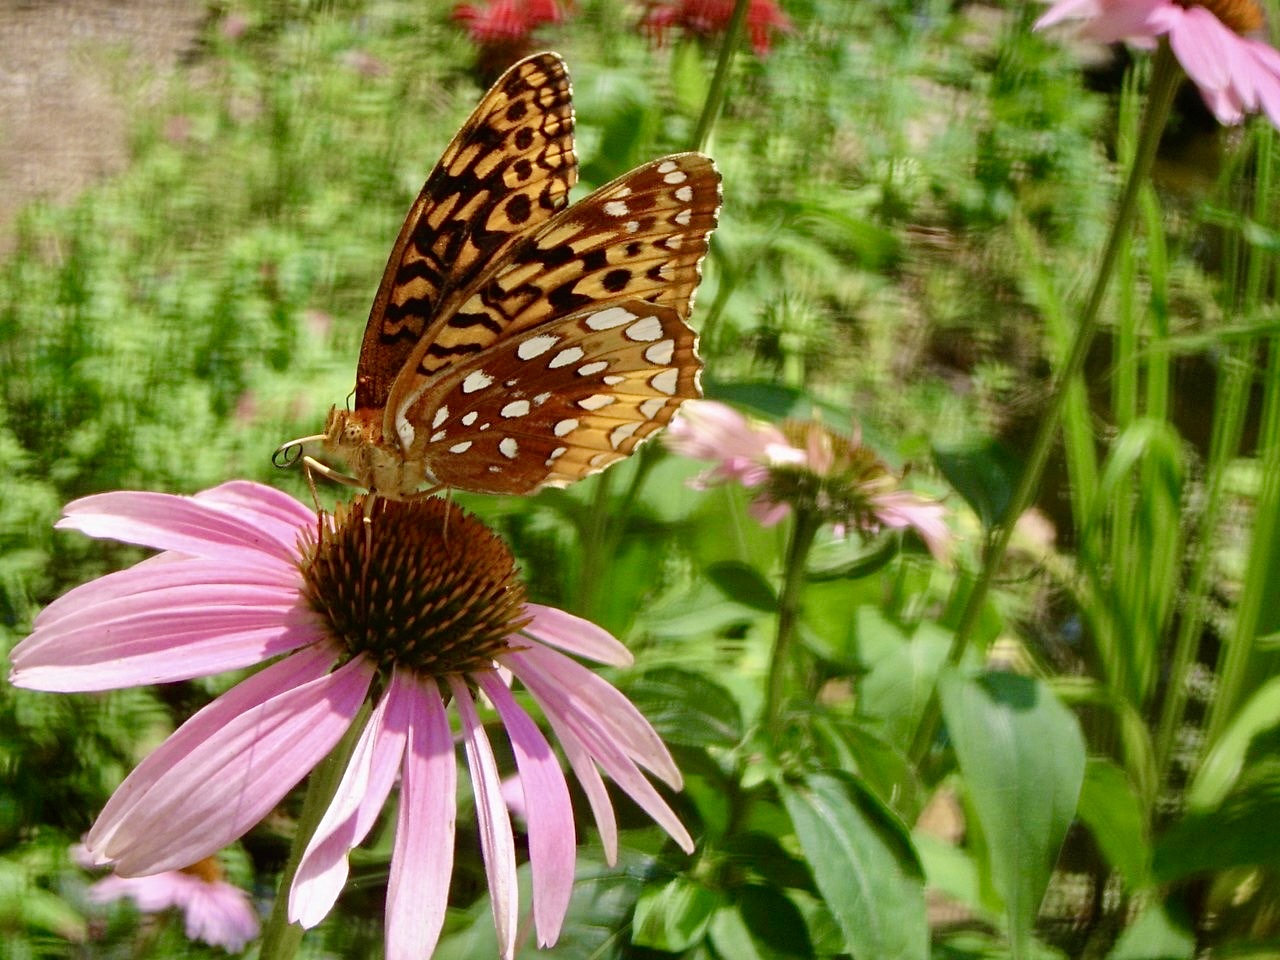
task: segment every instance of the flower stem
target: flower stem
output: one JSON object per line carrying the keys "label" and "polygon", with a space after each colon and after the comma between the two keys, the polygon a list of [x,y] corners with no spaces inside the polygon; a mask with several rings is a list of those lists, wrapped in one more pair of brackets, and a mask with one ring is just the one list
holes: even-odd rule
{"label": "flower stem", "polygon": [[691,149],[699,151],[705,150],[714,124],[719,115],[723,103],[733,56],[740,43],[750,0],[737,0],[732,15],[724,35],[711,85],[695,130]]}
{"label": "flower stem", "polygon": [[347,732],[326,758],[318,765],[309,778],[302,810],[298,820],[288,860],[281,877],[271,913],[264,931],[258,960],[291,960],[296,954],[304,933],[300,925],[288,921],[288,902],[290,889],[302,856],[335,794],[359,738],[369,718],[373,706],[367,698]]}
{"label": "flower stem", "polygon": [[[1061,364],[1044,413],[1037,428],[1030,454],[1002,519],[989,536],[982,567],[965,601],[947,658],[948,664],[958,664],[966,651],[982,613],[988,593],[1003,560],[1014,525],[1032,501],[1057,434],[1070,387],[1079,375],[1098,325],[1098,317],[1120,251],[1137,212],[1140,190],[1148,177],[1181,75],[1180,69],[1166,39],[1161,41],[1155,57],[1147,102],[1132,166],[1117,206],[1117,210],[1097,274],[1066,357]],[[940,715],[935,696],[922,718],[911,752],[912,759],[918,764],[930,748]]]}
{"label": "flower stem", "polygon": [[778,604],[777,632],[770,660],[763,720],[767,729],[775,730],[779,727],[781,707],[788,670],[790,648],[799,614],[801,597],[806,580],[807,558],[820,525],[818,514],[810,510],[796,509],[786,554],[786,567],[782,592]]}

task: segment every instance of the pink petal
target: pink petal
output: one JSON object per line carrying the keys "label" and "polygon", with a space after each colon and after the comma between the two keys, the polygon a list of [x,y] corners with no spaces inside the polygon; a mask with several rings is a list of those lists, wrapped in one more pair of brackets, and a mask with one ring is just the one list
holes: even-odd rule
{"label": "pink petal", "polygon": [[289,893],[289,919],[309,929],[319,923],[329,912],[346,883],[348,872],[348,853],[367,836],[393,787],[403,758],[410,706],[405,694],[405,682],[398,671],[385,694],[374,709],[360,737],[335,794],[302,856]]}
{"label": "pink petal", "polygon": [[558,688],[565,708],[591,716],[608,737],[619,744],[629,755],[677,790],[681,784],[681,774],[664,743],[641,713],[623,694],[602,678],[576,662],[554,651],[539,647],[530,647],[514,655],[504,654],[503,661],[510,661],[516,675],[524,683],[530,671],[535,672],[548,686]]}
{"label": "pink petal", "polygon": [[617,666],[629,666],[635,661],[628,649],[606,631],[587,620],[555,608],[530,603],[525,605],[525,613],[533,618],[523,631],[543,642],[594,661]]}
{"label": "pink petal", "polygon": [[569,762],[588,800],[599,833],[607,864],[616,865],[618,848],[618,837],[616,819],[609,794],[594,762],[581,743],[574,738],[560,740]]}
{"label": "pink petal", "polygon": [[108,801],[85,840],[84,850],[93,865],[103,865],[110,861],[94,851],[107,843],[120,821],[132,815],[132,810],[166,771],[187,756],[203,742],[207,728],[225,725],[241,714],[262,704],[282,690],[302,685],[327,675],[336,658],[336,651],[312,646],[254,674],[200,710],[167,739],[130,773]]}
{"label": "pink petal", "polygon": [[1100,12],[1100,6],[1098,0],[1060,0],[1050,7],[1034,24],[1033,29],[1038,31],[1052,26],[1069,19],[1090,19],[1097,16]]}
{"label": "pink petal", "polygon": [[34,628],[48,626],[86,606],[167,587],[221,582],[227,578],[237,583],[290,588],[297,592],[301,581],[296,565],[274,561],[232,565],[222,561],[210,561],[167,552],[125,569],[104,575],[72,589],[47,605],[35,618]]}
{"label": "pink petal", "polygon": [[254,513],[259,523],[275,523],[279,531],[287,536],[291,530],[294,542],[299,528],[314,527],[317,521],[316,513],[293,497],[272,487],[250,481],[231,481],[195,494],[194,499],[204,502],[208,502],[240,512]]}
{"label": "pink petal", "polygon": [[287,561],[296,561],[296,530],[292,541],[284,542],[259,523],[257,518],[239,515],[213,503],[202,503],[192,498],[158,493],[120,491],[84,497],[65,505],[63,519],[56,524],[57,529],[74,529],[93,537],[111,539],[161,550],[173,550],[194,556],[243,562],[264,555]]}
{"label": "pink petal", "polygon": [[1168,35],[1172,50],[1192,81],[1203,90],[1219,92],[1227,88],[1231,78],[1231,61],[1240,53],[1235,49],[1238,38],[1213,15],[1202,7],[1191,7],[1183,10],[1181,17]]}
{"label": "pink petal", "polygon": [[520,662],[514,664],[518,676],[540,706],[560,741],[570,750],[570,744],[579,744],[621,788],[687,851],[694,849],[692,840],[673,812],[601,723],[601,718],[584,713],[568,697],[561,683],[546,676],[526,658],[527,652],[506,655],[507,659]]}
{"label": "pink petal", "polygon": [[113,861],[121,875],[152,873],[192,863],[230,843],[259,821],[327,754],[347,730],[376,671],[364,658],[356,658],[331,674],[291,688],[277,688],[272,697],[230,719],[225,725],[215,724],[203,711],[187,722],[174,737],[193,727],[189,738],[196,741],[178,757],[165,757],[144,793],[131,796],[126,812],[104,823],[101,817],[85,841],[96,857]]}
{"label": "pink petal", "polygon": [[[188,679],[252,665],[322,639],[323,631],[314,614],[299,603],[297,588],[240,583],[233,574],[219,582],[181,583],[107,600],[72,610],[64,605],[53,623],[43,623],[13,651],[11,681],[18,686],[55,691],[91,691]],[[169,563],[162,568],[167,573],[186,565]]]}
{"label": "pink petal", "polygon": [[449,675],[449,684],[462,719],[463,735],[476,801],[477,818],[479,822],[482,853],[486,869],[500,957],[504,960],[511,960],[514,950],[518,916],[518,897],[514,841],[508,813],[501,800],[500,779],[490,745],[466,684],[457,676]]}
{"label": "pink petal", "polygon": [[575,864],[575,833],[572,806],[560,764],[545,738],[525,712],[519,707],[508,689],[490,672],[471,675],[496,708],[510,739],[523,791],[529,839],[529,853],[533,882],[533,906],[539,946],[552,946],[558,938],[572,890]]}
{"label": "pink petal", "polygon": [[249,941],[257,937],[259,930],[258,920],[244,892],[229,884],[221,881],[209,883],[192,877],[193,882],[189,887],[183,910],[185,920],[184,931],[188,939],[201,941],[218,946],[235,953],[242,951]]}
{"label": "pink petal", "polygon": [[405,754],[399,812],[387,894],[386,919],[386,960],[423,960],[433,953],[446,915],[448,891],[454,856],[457,769],[449,721],[436,684],[429,677],[417,681],[419,688],[407,697],[410,710],[408,747]]}

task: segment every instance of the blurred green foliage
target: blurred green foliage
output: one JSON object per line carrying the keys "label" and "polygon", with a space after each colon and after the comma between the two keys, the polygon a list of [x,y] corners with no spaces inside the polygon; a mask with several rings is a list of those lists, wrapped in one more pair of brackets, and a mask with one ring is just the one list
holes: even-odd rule
{"label": "blurred green foliage", "polygon": [[[626,807],[622,864],[610,869],[586,846],[559,957],[925,957],[924,881],[950,895],[962,920],[932,928],[934,956],[1047,955],[1103,954],[1125,913],[1100,906],[1112,867],[1147,900],[1159,880],[1249,868],[1255,905],[1276,882],[1247,840],[1274,811],[1274,713],[1250,713],[1247,735],[1219,722],[1236,757],[1258,736],[1249,769],[1152,850],[1148,842],[1178,805],[1156,809],[1181,711],[1157,731],[1158,694],[1185,682],[1195,665],[1168,652],[1182,590],[1227,607],[1242,583],[1274,583],[1274,565],[1209,546],[1257,497],[1222,486],[1238,446],[1216,459],[1186,442],[1176,403],[1107,407],[1082,393],[1068,428],[1068,462],[1041,500],[1071,551],[1026,544],[982,625],[983,644],[1021,636],[1032,673],[1083,676],[1073,691],[1027,679],[1036,712],[995,696],[985,707],[1029,757],[1053,730],[1063,743],[1052,781],[1001,795],[1003,759],[976,732],[984,678],[951,678],[955,738],[918,770],[907,760],[912,736],[935,686],[980,534],[998,515],[1077,293],[1104,235],[1121,146],[1109,131],[1124,117],[1118,97],[1087,89],[1075,55],[1029,31],[1033,7],[892,1],[787,0],[793,28],[764,59],[741,54],[710,149],[725,176],[725,207],[696,307],[709,393],[773,419],[816,412],[843,428],[854,415],[888,460],[915,463],[917,486],[950,496],[970,540],[955,572],[927,565],[918,549],[822,542],[814,558],[800,638],[809,666],[786,740],[768,743],[757,726],[784,534],[752,523],[739,490],[691,491],[695,467],[651,448],[606,475],[525,501],[459,497],[506,534],[523,563],[532,597],[588,615],[627,641],[640,665],[618,678],[674,747],[688,784],[675,803],[701,845],[691,862]],[[257,478],[310,498],[300,476],[270,466],[279,441],[315,432],[350,390],[367,308],[407,204],[482,89],[472,48],[441,5],[385,0],[302,3],[212,3],[189,64],[130,118],[130,164],[71,203],[25,208],[0,274],[0,643],[20,640],[41,605],[76,584],[140,558],[138,551],[52,531],[62,502],[118,487],[189,493],[233,477]],[[65,698],[5,688],[0,708],[0,957],[219,955],[118,907],[105,921],[84,902],[85,878],[66,853],[131,765],[230,678],[158,689]],[[643,160],[688,146],[714,64],[714,49],[676,38],[659,49],[633,29],[636,11],[602,0],[579,0],[574,15],[541,35],[572,67],[583,188],[594,187]],[[1243,211],[1226,178],[1211,197],[1176,193],[1135,242],[1130,286],[1148,298],[1116,307],[1114,325],[1157,312],[1163,324],[1160,363],[1182,352],[1250,368],[1275,319],[1258,299],[1241,308],[1233,265],[1274,247],[1264,210]],[[1073,867],[1096,888],[1035,929],[1030,929],[1068,813],[1055,807],[1031,855],[994,831],[1019,814],[1001,803],[1068,793],[1081,747],[1054,694],[1080,708],[1091,753],[1080,816],[1097,837]],[[305,956],[375,956],[391,835],[386,823],[354,857],[350,892],[304,948]],[[482,867],[465,815],[449,925],[439,957],[492,955]],[[247,836],[237,879],[266,899],[288,843],[275,824]],[[1136,349],[1096,363],[1106,387],[1156,383],[1169,372]],[[908,829],[937,796],[961,809],[970,831],[959,846]],[[1181,950],[1177,906],[1143,915]],[[1229,698],[1235,707],[1272,669],[1261,654]],[[1222,609],[1184,629],[1233,636]],[[1106,462],[1090,466],[1080,449],[1104,447],[1094,417],[1106,418]],[[1210,829],[1230,831],[1210,863],[1198,844]],[[1191,538],[1200,495],[1223,504]],[[1205,255],[1203,221],[1213,224],[1223,257]],[[1183,555],[1213,562],[1184,583]],[[1215,904],[1249,886],[1218,880]],[[1275,615],[1263,606],[1257,632],[1274,636]],[[1019,875],[1019,856],[1034,855],[1036,876]],[[863,903],[855,891],[878,884],[881,899]]]}

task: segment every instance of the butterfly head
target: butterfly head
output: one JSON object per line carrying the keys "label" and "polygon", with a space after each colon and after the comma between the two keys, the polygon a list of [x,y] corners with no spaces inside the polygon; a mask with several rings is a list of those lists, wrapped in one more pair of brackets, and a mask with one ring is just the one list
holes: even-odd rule
{"label": "butterfly head", "polygon": [[346,462],[355,480],[370,491],[391,499],[406,499],[413,495],[431,478],[424,463],[419,460],[410,461],[397,441],[384,440],[381,419],[378,411],[364,408],[351,411],[334,406],[329,413],[324,434],[326,449]]}

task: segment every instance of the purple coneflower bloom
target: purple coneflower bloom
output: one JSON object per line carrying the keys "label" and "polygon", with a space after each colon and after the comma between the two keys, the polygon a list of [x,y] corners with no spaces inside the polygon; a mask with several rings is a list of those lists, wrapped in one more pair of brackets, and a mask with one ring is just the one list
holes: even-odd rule
{"label": "purple coneflower bloom", "polygon": [[131,899],[142,913],[160,913],[174,907],[183,915],[186,938],[202,941],[238,954],[259,932],[258,919],[245,891],[224,880],[222,868],[215,858],[209,857],[180,870],[170,870],[146,876],[125,877],[115,874],[100,879],[89,887],[87,895],[91,902],[103,904],[123,899]]}
{"label": "purple coneflower bloom", "polygon": [[1280,52],[1253,35],[1262,33],[1265,23],[1262,9],[1252,0],[1204,0],[1198,3],[1181,0],[1057,0],[1035,25],[1038,30],[1069,19],[1084,20],[1084,33],[1092,39],[1107,43],[1123,40],[1140,47],[1153,47],[1158,38],[1167,37],[1174,54],[1221,124],[1238,124],[1246,113],[1264,112],[1273,125],[1280,127]]}
{"label": "purple coneflower bloom", "polygon": [[150,559],[72,590],[39,614],[32,634],[12,651],[14,685],[53,691],[87,691],[182,680],[275,660],[195,714],[135,769],[112,796],[85,840],[92,857],[126,875],[146,875],[191,864],[234,841],[265,816],[344,736],[367,697],[375,701],[332,802],[305,851],[289,895],[289,917],[309,928],[330,910],[346,879],[348,853],[369,831],[399,775],[401,788],[386,907],[386,957],[422,959],[433,951],[443,923],[453,861],[456,761],[447,705],[455,704],[475,795],[481,842],[502,957],[513,954],[517,918],[516,855],[497,765],[478,713],[477,694],[483,693],[508,733],[525,797],[535,927],[540,946],[555,943],[568,905],[575,863],[575,830],[567,787],[552,747],[503,682],[503,672],[517,678],[540,708],[586,793],[610,863],[617,855],[617,830],[601,769],[687,851],[692,840],[640,768],[678,789],[682,778],[656,732],[619,691],[559,650],[610,664],[630,664],[628,651],[603,629],[565,612],[527,602],[507,546],[479,521],[440,498],[402,502],[365,498],[320,516],[285,494],[257,484],[234,481],[190,497],[138,492],[108,493],[72,501],[58,527],[162,550]]}
{"label": "purple coneflower bloom", "polygon": [[665,434],[665,445],[681,455],[717,461],[711,469],[694,480],[697,487],[731,481],[755,493],[749,510],[762,525],[773,526],[797,508],[813,512],[821,520],[831,523],[834,534],[841,538],[852,532],[872,536],[882,529],[915,530],[938,561],[947,561],[951,538],[945,520],[946,506],[899,487],[899,480],[868,446],[863,445],[858,429],[850,439],[816,422],[784,422],[780,427],[753,420],[719,402],[691,400],[684,404]]}

